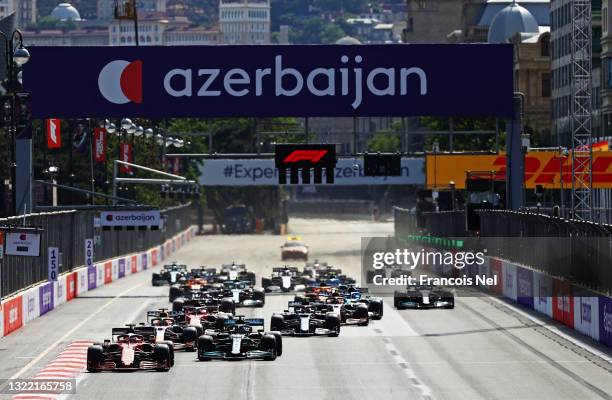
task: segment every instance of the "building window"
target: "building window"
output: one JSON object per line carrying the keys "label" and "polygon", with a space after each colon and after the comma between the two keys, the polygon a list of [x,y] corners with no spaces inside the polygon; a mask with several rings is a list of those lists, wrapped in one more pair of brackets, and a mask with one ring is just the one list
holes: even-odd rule
{"label": "building window", "polygon": [[551,96],[551,83],[550,74],[548,73],[543,73],[541,82],[542,86],[542,97],[547,98]]}

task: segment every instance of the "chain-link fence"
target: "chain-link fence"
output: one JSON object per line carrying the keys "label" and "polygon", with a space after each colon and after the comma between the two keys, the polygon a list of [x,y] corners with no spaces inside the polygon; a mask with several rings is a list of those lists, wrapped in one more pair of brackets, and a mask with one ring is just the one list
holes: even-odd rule
{"label": "chain-link fence", "polygon": [[485,210],[477,211],[480,217],[480,232],[467,232],[464,211],[426,212],[418,214],[403,209],[395,208],[395,235],[399,237],[411,234],[420,234],[448,238],[467,238],[466,245],[480,249],[487,249],[488,255],[528,266],[553,276],[566,279],[576,284],[605,293],[612,293],[612,225],[594,223],[564,219],[536,213],[501,210]]}
{"label": "chain-link fence", "polygon": [[48,278],[47,247],[57,247],[60,254],[60,272],[66,272],[85,264],[85,239],[94,239],[94,261],[99,261],[130,253],[142,251],[160,244],[192,224],[192,209],[190,204],[162,210],[163,227],[159,230],[128,230],[124,227],[120,230],[104,230],[94,226],[94,217],[99,216],[99,211],[92,210],[80,211],[65,211],[42,213],[4,219],[0,219],[0,226],[24,226],[41,228],[40,255],[36,257],[16,256],[5,256],[0,261],[0,297],[5,297]]}

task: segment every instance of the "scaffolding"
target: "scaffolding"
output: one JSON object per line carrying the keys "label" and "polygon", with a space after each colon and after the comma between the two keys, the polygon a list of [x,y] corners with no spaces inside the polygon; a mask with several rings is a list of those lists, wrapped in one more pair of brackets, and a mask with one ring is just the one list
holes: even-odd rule
{"label": "scaffolding", "polygon": [[593,197],[592,192],[592,129],[592,50],[591,13],[591,0],[571,0],[572,20],[571,61],[572,74],[570,118],[572,137],[572,195],[571,199],[572,217],[580,220],[593,221],[594,217],[592,206]]}

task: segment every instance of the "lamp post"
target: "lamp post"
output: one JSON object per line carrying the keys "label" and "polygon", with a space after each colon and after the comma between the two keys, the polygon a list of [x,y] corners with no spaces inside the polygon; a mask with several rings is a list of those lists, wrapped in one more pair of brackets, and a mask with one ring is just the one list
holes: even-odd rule
{"label": "lamp post", "polygon": [[451,197],[452,211],[456,211],[456,207],[455,190],[456,185],[454,181],[450,181],[449,184],[451,191]]}
{"label": "lamp post", "polygon": [[10,121],[8,132],[10,137],[10,157],[11,189],[11,215],[17,215],[16,176],[16,132],[15,109],[15,98],[19,83],[18,72],[20,67],[29,61],[30,55],[28,51],[23,45],[23,38],[20,30],[14,30],[10,37],[0,31],[0,35],[3,39],[5,44],[6,66],[7,93],[4,97],[4,101],[8,100]]}

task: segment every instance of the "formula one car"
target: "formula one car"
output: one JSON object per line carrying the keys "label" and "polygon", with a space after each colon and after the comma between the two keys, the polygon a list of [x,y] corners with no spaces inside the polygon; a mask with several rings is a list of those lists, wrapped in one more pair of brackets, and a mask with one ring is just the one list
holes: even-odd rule
{"label": "formula one car", "polygon": [[201,325],[199,332],[196,326],[190,326],[186,324],[181,325],[173,318],[173,314],[166,309],[159,309],[159,310],[147,312],[147,322],[155,329],[155,343],[171,342],[175,351],[176,350],[195,351],[197,348],[197,339],[201,333]]}
{"label": "formula one car", "polygon": [[454,295],[451,291],[445,290],[439,287],[431,285],[416,285],[408,287],[406,291],[394,291],[394,306],[398,309],[402,309],[413,308],[417,309],[426,308],[443,308],[450,309],[454,308]]}
{"label": "formula one car", "polygon": [[246,264],[237,264],[233,263],[231,264],[226,264],[222,265],[219,272],[215,278],[215,282],[222,283],[228,280],[235,281],[242,281],[249,282],[251,286],[255,286],[256,282],[256,278],[255,273],[246,270]]}
{"label": "formula one car", "polygon": [[359,288],[352,286],[345,287],[340,285],[339,292],[343,294],[346,303],[356,303],[365,304],[368,308],[368,313],[371,320],[378,320],[382,319],[384,310],[382,298],[369,296],[367,288]]}
{"label": "formula one car", "polygon": [[345,325],[349,325],[368,326],[370,319],[370,314],[368,309],[368,305],[360,302],[349,302],[344,297],[338,296],[330,297],[326,300],[326,304],[332,305],[334,309],[340,316],[341,323]]}
{"label": "formula one car", "polygon": [[259,326],[264,327],[264,320],[259,318],[247,318],[239,316],[234,319],[229,319],[225,321],[225,327],[222,329],[207,329],[204,335],[200,336],[198,340],[198,359],[201,361],[208,361],[212,359],[256,359],[273,360],[282,355],[282,335],[278,332],[272,332],[254,331],[253,327]]}
{"label": "formula one car", "polygon": [[271,277],[269,278],[262,277],[262,286],[265,292],[279,292],[300,291],[305,290],[311,276],[299,272],[298,268],[285,266],[286,267],[273,268]]}
{"label": "formula one car", "polygon": [[182,311],[172,313],[175,321],[178,325],[185,327],[192,327],[196,329],[198,337],[202,335],[204,329],[214,328],[215,329],[222,329],[225,325],[225,320],[233,318],[233,313],[219,311],[219,305],[203,306],[185,305],[182,309]]}
{"label": "formula one car", "polygon": [[236,305],[232,298],[223,298],[213,297],[203,291],[201,294],[194,293],[191,298],[181,297],[174,300],[172,310],[174,312],[181,312],[187,307],[206,307],[209,313],[214,313],[221,312],[231,314],[235,314]]}
{"label": "formula one car", "polygon": [[282,335],[301,336],[309,336],[316,335],[336,337],[340,334],[340,329],[341,325],[340,316],[334,311],[333,306],[322,303],[302,304],[301,303],[289,302],[288,309],[281,313],[274,313],[271,318],[271,331],[279,331]]}
{"label": "formula one car", "polygon": [[164,265],[162,269],[159,273],[152,273],[152,286],[161,286],[167,284],[171,285],[177,283],[180,279],[185,277],[188,273],[186,265],[180,265],[175,262],[168,265]]}
{"label": "formula one car", "polygon": [[174,364],[174,350],[171,343],[166,342],[160,343],[154,343],[155,331],[153,327],[127,325],[127,328],[112,328],[112,340],[106,340],[102,343],[95,343],[87,348],[87,368],[89,372],[94,372],[120,370],[147,370],[168,371]]}
{"label": "formula one car", "polygon": [[[263,307],[265,304],[265,292],[261,290],[250,287],[250,282],[234,281],[225,281],[218,291],[218,296],[225,298],[232,298],[238,307]],[[215,293],[214,289],[211,294]]]}
{"label": "formula one car", "polygon": [[300,237],[296,236],[289,236],[286,241],[281,247],[281,260],[294,259],[299,259],[308,260],[308,256],[309,250],[307,245],[302,241]]}

